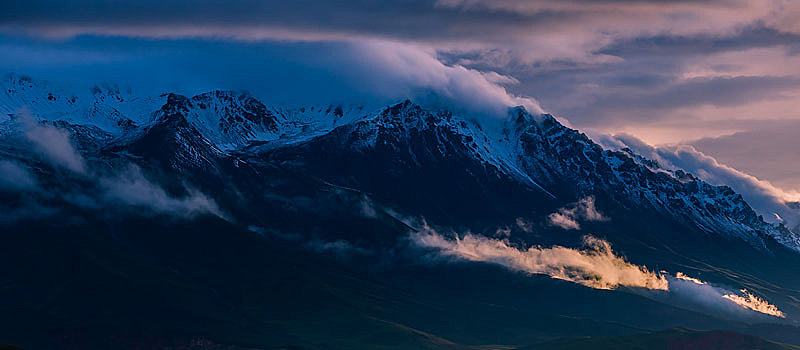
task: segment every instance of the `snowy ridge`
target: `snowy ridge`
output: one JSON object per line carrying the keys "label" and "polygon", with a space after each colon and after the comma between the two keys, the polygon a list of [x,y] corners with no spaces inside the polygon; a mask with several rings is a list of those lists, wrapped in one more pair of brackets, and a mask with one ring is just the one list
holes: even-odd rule
{"label": "snowy ridge", "polygon": [[[350,135],[347,139],[356,150],[361,147],[374,147],[379,140],[390,147],[406,144],[412,135],[427,131],[433,134],[436,142],[432,145],[436,152],[443,154],[453,148],[448,144],[453,142],[454,136],[466,149],[469,157],[476,159],[486,166],[493,167],[510,176],[543,192],[552,198],[556,197],[521,169],[512,152],[504,144],[492,141],[492,136],[485,131],[478,122],[458,117],[446,110],[430,111],[408,100],[392,105],[373,115],[362,119],[345,127]],[[408,152],[414,157],[413,151],[409,147]]]}
{"label": "snowy ridge", "polygon": [[[3,91],[0,95],[0,133],[12,131],[15,123],[14,118],[21,113],[29,114],[39,121],[59,122],[65,125],[93,127],[114,137],[130,137],[130,133],[140,132],[149,128],[161,118],[157,111],[164,105],[170,103],[170,96],[183,96],[175,94],[165,94],[153,96],[140,96],[130,89],[111,84],[103,84],[78,88],[56,84],[14,74],[6,74],[0,82]],[[182,100],[181,112],[197,131],[222,151],[241,148],[253,142],[271,142],[281,140],[291,142],[315,136],[364,116],[364,108],[359,106],[325,105],[289,107],[285,106],[267,106],[244,92],[228,91],[211,91]]]}
{"label": "snowy ridge", "polygon": [[550,182],[567,181],[577,185],[579,191],[588,194],[600,192],[612,194],[620,204],[633,202],[637,205],[647,206],[680,220],[688,220],[707,232],[720,232],[741,238],[756,246],[765,246],[758,232],[766,232],[779,241],[797,250],[800,246],[781,237],[771,225],[765,223],[747,204],[742,197],[727,186],[713,186],[681,171],[672,172],[658,167],[657,163],[649,161],[630,152],[618,152],[603,149],[583,134],[563,126],[551,116],[545,115],[534,118],[517,109],[514,128],[508,128],[509,142],[516,144],[524,169],[533,176]]}
{"label": "snowy ridge", "polygon": [[279,128],[279,123],[275,115],[270,111],[259,101],[245,94],[227,91],[213,91],[188,98],[170,93],[167,99],[167,104],[161,111],[180,114],[204,137],[220,149],[227,150],[239,148],[256,139],[273,139]]}
{"label": "snowy ridge", "polygon": [[378,139],[400,146],[411,131],[436,130],[438,139],[437,148],[444,149],[443,144],[451,140],[440,136],[444,134],[457,135],[475,158],[541,190],[554,197],[544,184],[554,184],[565,181],[577,186],[580,191],[587,195],[600,192],[613,194],[620,204],[629,203],[649,207],[678,220],[689,221],[708,233],[722,233],[740,238],[757,247],[766,246],[758,232],[769,234],[779,242],[796,250],[800,249],[797,235],[766,223],[749,207],[742,197],[727,186],[713,186],[682,171],[670,171],[659,167],[656,163],[629,152],[617,152],[604,149],[579,132],[561,125],[552,115],[531,115],[521,108],[511,109],[508,119],[498,128],[491,128],[453,115],[447,111],[430,111],[408,101],[388,107],[373,117],[347,127],[351,135],[348,139],[354,147],[373,147]]}
{"label": "snowy ridge", "polygon": [[2,80],[2,93],[0,93],[0,125],[9,123],[14,115],[21,113],[28,113],[40,120],[65,122],[75,125],[93,126],[115,135],[120,135],[138,126],[147,124],[151,113],[158,109],[165,99],[159,96],[138,96],[128,89],[122,89],[118,86],[109,84],[97,85],[83,89],[74,89],[13,74],[7,74]]}

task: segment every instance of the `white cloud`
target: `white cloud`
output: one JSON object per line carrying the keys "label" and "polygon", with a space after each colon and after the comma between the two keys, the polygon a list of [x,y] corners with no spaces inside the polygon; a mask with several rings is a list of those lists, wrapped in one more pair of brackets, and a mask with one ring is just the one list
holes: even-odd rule
{"label": "white cloud", "polygon": [[[57,196],[69,203],[97,210],[99,203],[118,204],[147,208],[155,212],[184,216],[192,216],[203,213],[208,213],[227,220],[215,201],[196,189],[186,188],[188,195],[180,199],[170,195],[161,187],[145,178],[140,168],[132,164],[119,166],[123,169],[111,175],[101,174],[90,167],[79,151],[74,148],[69,131],[55,126],[37,123],[28,112],[23,111],[18,122],[24,136],[34,147],[34,151],[42,156],[53,167],[62,167],[84,176],[93,183],[100,187],[100,192],[95,193],[75,191],[59,192],[42,192],[37,195],[50,197]],[[11,161],[0,161],[0,175],[4,175],[0,182],[0,186],[11,187],[18,189],[30,189],[36,186],[35,178],[30,171]]]}
{"label": "white cloud", "polygon": [[121,203],[127,205],[147,208],[160,213],[166,213],[184,216],[192,216],[204,213],[209,213],[224,219],[226,218],[214,200],[199,191],[189,188],[187,189],[188,195],[182,198],[177,198],[170,195],[162,188],[148,180],[137,166],[131,165],[124,171],[114,177],[104,177],[99,180],[100,185],[104,190],[103,196],[111,203]]}
{"label": "white cloud", "polygon": [[608,242],[589,236],[584,237],[584,248],[580,250],[557,246],[546,248],[532,246],[526,249],[515,248],[503,240],[490,239],[482,236],[467,234],[462,238],[448,239],[428,227],[411,237],[420,246],[439,249],[444,254],[468,260],[495,263],[511,269],[534,274],[542,274],[555,278],[575,282],[592,288],[603,289],[612,289],[622,286],[661,290],[668,290],[668,283],[664,277],[651,272],[647,268],[635,265],[614,254]]}
{"label": "white cloud", "polygon": [[34,176],[24,167],[13,161],[0,160],[0,188],[15,190],[27,190],[36,188],[36,181]]}
{"label": "white cloud", "polygon": [[583,249],[574,249],[558,246],[546,248],[535,246],[524,248],[513,247],[507,240],[494,239],[479,235],[467,234],[462,237],[447,238],[426,225],[419,231],[411,235],[412,242],[422,247],[437,249],[440,254],[464,260],[497,264],[512,270],[544,275],[598,289],[616,289],[622,287],[634,287],[626,290],[655,300],[721,317],[750,321],[766,321],[769,317],[786,318],[785,314],[777,307],[764,299],[744,290],[736,292],[724,287],[714,285],[680,272],[671,277],[666,271],[652,272],[645,267],[630,263],[615,253],[608,242],[589,236],[585,236]]}
{"label": "white cloud", "polygon": [[781,318],[786,318],[785,314],[776,307],[765,300],[758,297],[748,292],[745,288],[740,290],[741,295],[733,294],[724,294],[722,297],[731,301],[742,307],[761,313],[774,316]]}
{"label": "white cloud", "polygon": [[565,208],[560,208],[556,213],[551,213],[548,217],[548,221],[550,225],[557,226],[567,230],[577,230],[581,228],[578,220],[591,221],[605,221],[610,220],[597,210],[595,206],[595,199],[593,196],[589,196],[582,199],[577,202],[571,204]]}
{"label": "white cloud", "polygon": [[[786,318],[785,314],[778,307],[759,297],[745,290],[733,291],[728,288],[715,285],[687,275],[681,272],[677,272],[674,277],[668,276],[670,302],[676,305],[705,312],[712,315],[738,319],[764,321],[763,314],[769,317]],[[657,296],[653,296],[657,299],[664,299]]]}
{"label": "white cloud", "polygon": [[679,279],[692,282],[698,284],[702,285],[707,284],[707,283],[696,278],[695,278],[688,276],[681,272],[677,272],[675,275],[676,278]]}
{"label": "white cloud", "polygon": [[20,124],[23,128],[25,137],[33,146],[35,151],[44,157],[52,165],[65,168],[79,174],[86,174],[87,167],[83,158],[73,145],[68,131],[49,125],[39,123],[33,120],[29,113],[23,111],[19,114]]}
{"label": "white cloud", "polygon": [[548,221],[551,225],[560,227],[566,230],[576,230],[580,229],[579,223],[575,220],[570,215],[559,212],[551,213],[548,217]]}
{"label": "white cloud", "polygon": [[509,107],[523,106],[531,113],[542,113],[543,109],[534,98],[517,96],[509,92],[502,86],[516,82],[514,78],[491,72],[483,72],[458,65],[447,65],[437,59],[435,51],[422,47],[402,43],[381,41],[366,41],[354,44],[353,60],[357,62],[351,69],[355,70],[354,74],[363,84],[374,92],[392,98],[410,98],[422,103],[442,104],[453,109],[497,116],[505,116]]}

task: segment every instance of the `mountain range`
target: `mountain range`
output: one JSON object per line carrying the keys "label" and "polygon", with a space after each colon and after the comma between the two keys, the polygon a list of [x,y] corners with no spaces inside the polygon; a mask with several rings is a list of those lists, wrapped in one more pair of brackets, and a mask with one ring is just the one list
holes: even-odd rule
{"label": "mountain range", "polygon": [[[714,186],[685,171],[665,168],[629,149],[608,150],[548,114],[531,114],[522,107],[510,108],[504,116],[477,115],[402,101],[377,109],[354,105],[268,105],[242,91],[209,91],[191,97],[173,93],[148,96],[107,84],[81,89],[10,74],[3,79],[0,102],[0,200],[2,239],[0,294],[4,313],[16,316],[3,320],[0,341],[35,348],[406,348],[577,348],[588,345],[571,337],[619,336],[598,341],[688,336],[686,329],[735,331],[743,342],[798,344],[800,236],[783,226],[768,223],[728,186]],[[713,333],[696,332],[698,341]]]}

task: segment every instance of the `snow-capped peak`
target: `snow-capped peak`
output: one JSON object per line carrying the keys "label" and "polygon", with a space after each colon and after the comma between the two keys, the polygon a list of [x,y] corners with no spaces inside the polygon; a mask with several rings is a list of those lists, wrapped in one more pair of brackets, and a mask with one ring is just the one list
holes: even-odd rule
{"label": "snow-capped peak", "polygon": [[10,122],[11,116],[21,113],[28,113],[38,120],[55,121],[63,121],[71,124],[97,127],[108,133],[120,135],[132,127],[141,125],[147,122],[151,113],[163,103],[163,99],[158,96],[144,96],[137,94],[130,89],[111,84],[102,84],[77,88],[44,81],[35,80],[29,77],[8,73],[2,80],[2,93],[0,93],[0,124]]}

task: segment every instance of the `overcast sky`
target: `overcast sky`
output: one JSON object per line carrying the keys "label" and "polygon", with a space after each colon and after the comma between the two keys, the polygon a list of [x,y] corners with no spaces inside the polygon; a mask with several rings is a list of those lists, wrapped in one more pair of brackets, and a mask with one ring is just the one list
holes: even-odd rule
{"label": "overcast sky", "polygon": [[633,0],[437,0],[324,1],[318,0],[270,1],[150,0],[128,1],[100,0],[32,0],[0,2],[0,69],[48,80],[111,81],[143,88],[191,93],[214,88],[245,89],[270,102],[325,102],[384,103],[407,97],[421,101],[435,100],[452,107],[492,115],[510,105],[523,105],[533,112],[546,111],[569,121],[571,126],[586,131],[630,134],[652,145],[686,143],[728,165],[790,192],[800,191],[800,136],[800,0]]}

